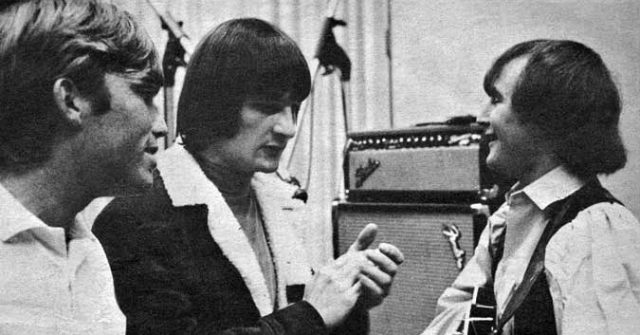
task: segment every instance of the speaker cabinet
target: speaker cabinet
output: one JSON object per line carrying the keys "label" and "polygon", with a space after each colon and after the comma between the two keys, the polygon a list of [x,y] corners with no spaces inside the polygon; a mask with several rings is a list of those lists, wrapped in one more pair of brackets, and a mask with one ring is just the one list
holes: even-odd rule
{"label": "speaker cabinet", "polygon": [[464,264],[464,260],[471,257],[478,238],[486,222],[489,209],[482,205],[388,203],[370,203],[334,202],[333,207],[334,245],[336,256],[345,252],[355,239],[362,228],[370,222],[378,225],[379,233],[376,241],[391,243],[400,248],[406,257],[395,278],[391,293],[381,305],[371,310],[371,335],[410,334],[420,334],[434,317],[437,299],[456,277]]}

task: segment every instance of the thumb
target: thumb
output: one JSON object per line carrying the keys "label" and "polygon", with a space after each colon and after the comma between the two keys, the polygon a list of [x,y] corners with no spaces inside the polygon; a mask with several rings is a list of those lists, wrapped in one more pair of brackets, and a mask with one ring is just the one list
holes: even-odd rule
{"label": "thumb", "polygon": [[348,251],[361,251],[367,249],[374,241],[376,237],[378,229],[377,224],[369,223],[361,230],[358,236],[354,242],[350,247]]}

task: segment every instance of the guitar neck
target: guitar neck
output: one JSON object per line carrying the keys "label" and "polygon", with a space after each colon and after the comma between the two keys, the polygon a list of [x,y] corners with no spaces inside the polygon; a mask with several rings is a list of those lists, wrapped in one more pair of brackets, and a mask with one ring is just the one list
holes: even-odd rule
{"label": "guitar neck", "polygon": [[496,311],[494,294],[492,290],[481,287],[474,287],[471,305],[467,311],[463,320],[456,331],[455,335],[487,335],[494,334],[495,316]]}

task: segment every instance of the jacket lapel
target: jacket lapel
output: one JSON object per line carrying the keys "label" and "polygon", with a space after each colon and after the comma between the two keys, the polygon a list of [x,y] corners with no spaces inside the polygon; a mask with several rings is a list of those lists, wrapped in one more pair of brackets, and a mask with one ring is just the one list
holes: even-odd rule
{"label": "jacket lapel", "polygon": [[291,199],[295,189],[279,179],[273,174],[256,173],[252,181],[252,185],[261,208],[263,221],[270,240],[270,245],[276,268],[278,284],[278,300],[283,308],[288,302],[286,286],[305,285],[311,277],[311,270],[305,249],[301,242],[303,241],[304,227],[299,226],[305,219],[304,203],[298,200]]}
{"label": "jacket lapel", "polygon": [[205,204],[208,209],[208,226],[211,236],[231,263],[235,266],[243,279],[261,316],[273,313],[273,306],[266,282],[255,254],[245,234],[221,194],[215,186],[204,174],[193,157],[181,145],[177,143],[159,155],[157,166],[173,205],[175,207]]}

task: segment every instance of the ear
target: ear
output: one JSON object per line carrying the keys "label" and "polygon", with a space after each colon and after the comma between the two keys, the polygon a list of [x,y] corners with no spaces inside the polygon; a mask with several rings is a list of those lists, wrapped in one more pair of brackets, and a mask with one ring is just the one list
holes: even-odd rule
{"label": "ear", "polygon": [[55,81],[53,88],[53,97],[61,116],[71,125],[75,127],[81,127],[83,120],[83,114],[89,112],[90,104],[86,99],[81,96],[77,87],[71,79],[65,78],[60,78]]}

